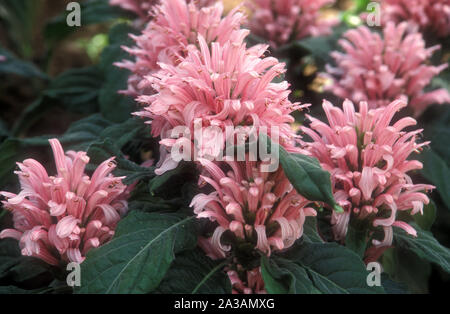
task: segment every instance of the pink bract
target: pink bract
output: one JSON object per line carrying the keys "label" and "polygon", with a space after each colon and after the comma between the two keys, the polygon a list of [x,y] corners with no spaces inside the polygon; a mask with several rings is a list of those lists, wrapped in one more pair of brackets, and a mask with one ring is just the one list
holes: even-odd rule
{"label": "pink bract", "polygon": [[425,42],[421,34],[414,30],[408,29],[408,24],[404,23],[397,25],[389,22],[384,29],[382,38],[378,33],[372,32],[367,27],[362,26],[357,29],[347,31],[339,42],[344,52],[333,52],[332,57],[336,60],[337,68],[328,66],[327,70],[333,80],[333,84],[329,89],[336,95],[342,98],[347,98],[357,103],[361,101],[367,101],[370,108],[384,107],[394,100],[402,98],[406,101],[416,117],[420,115],[429,105],[436,103],[440,104],[450,102],[450,94],[444,88],[428,92],[424,90],[434,77],[447,68],[447,64],[436,66],[429,65],[431,56],[441,46],[425,47]]}
{"label": "pink bract", "polygon": [[398,23],[405,21],[411,24],[419,27],[421,31],[428,31],[433,33],[440,37],[447,37],[450,33],[450,0],[381,0],[382,19],[386,22],[391,21]]}
{"label": "pink bract", "polygon": [[336,0],[248,0],[248,5],[252,12],[250,20],[250,30],[256,35],[268,40],[271,46],[275,48],[291,41],[301,39],[306,37],[327,35],[331,33],[331,27],[338,23],[337,19],[327,19],[320,16],[320,11],[323,7],[334,3]]}
{"label": "pink bract", "polygon": [[128,81],[128,89],[125,93],[135,97],[140,95],[153,93],[152,88],[144,78],[160,69],[159,63],[177,65],[186,54],[188,45],[193,44],[198,44],[197,37],[200,33],[208,44],[214,41],[223,44],[230,41],[239,40],[242,31],[238,30],[246,17],[236,8],[223,18],[223,6],[221,2],[208,7],[201,8],[193,3],[189,3],[185,0],[164,0],[161,5],[155,6],[152,12],[153,19],[147,25],[140,36],[130,35],[136,43],[136,47],[122,47],[134,57],[135,61],[126,60],[115,65],[128,69],[133,72]]}
{"label": "pink bract", "polygon": [[335,200],[345,209],[344,213],[332,213],[331,221],[336,240],[344,241],[349,224],[355,219],[369,222],[370,231],[384,229],[384,239],[373,239],[373,244],[378,247],[391,245],[393,237],[392,227],[396,226],[415,236],[416,232],[410,225],[397,219],[398,213],[411,211],[411,215],[422,214],[424,205],[430,201],[424,191],[433,190],[434,186],[423,184],[414,184],[408,172],[422,168],[422,162],[408,159],[413,152],[417,152],[429,142],[417,143],[416,140],[422,130],[404,131],[404,129],[415,125],[416,121],[410,117],[405,117],[392,124],[392,120],[397,111],[407,106],[405,102],[398,100],[393,102],[385,108],[369,110],[367,103],[361,101],[359,113],[355,111],[353,103],[347,100],[343,103],[343,110],[324,100],[323,107],[328,120],[328,124],[308,116],[311,123],[309,128],[303,127],[304,133],[311,137],[312,141],[304,143],[308,151],[319,160],[323,168],[330,172]]}
{"label": "pink bract", "polygon": [[251,244],[255,249],[268,256],[274,251],[286,249],[293,245],[303,234],[303,225],[307,216],[315,216],[317,212],[312,208],[307,206],[310,202],[296,192],[285,175],[281,168],[275,172],[271,173],[261,171],[262,162],[225,162],[224,167],[230,170],[225,172],[215,163],[203,159],[201,163],[208,175],[201,176],[201,181],[211,186],[214,191],[209,194],[199,194],[194,197],[191,204],[198,218],[206,218],[218,224],[210,239],[200,238],[199,243],[208,256],[214,259],[226,257],[231,248],[230,244],[224,243],[222,237],[226,232],[234,238],[239,243],[246,242]]}
{"label": "pink bract", "polygon": [[0,234],[0,238],[14,238],[18,240],[23,255],[32,256],[39,258],[52,265],[71,262],[81,263],[85,258],[86,253],[91,249],[99,246],[110,240],[113,235],[117,223],[126,211],[128,206],[125,197],[126,186],[122,182],[123,177],[114,177],[111,173],[115,168],[114,158],[110,158],[99,165],[90,178],[85,172],[85,167],[89,162],[89,158],[85,152],[68,151],[66,155],[57,139],[51,139],[50,142],[55,160],[57,175],[49,176],[45,168],[36,160],[28,159],[17,165],[21,169],[16,172],[20,179],[21,189],[18,195],[7,192],[0,192],[7,199],[2,202],[4,207],[13,213],[14,229],[5,229]]}
{"label": "pink bract", "polygon": [[[162,70],[146,78],[157,93],[141,96],[137,99],[146,107],[136,114],[151,120],[153,137],[160,136],[162,145],[169,150],[174,144],[181,144],[187,138],[172,139],[171,135],[174,128],[182,126],[187,128],[192,136],[195,132],[194,125],[201,123],[203,130],[203,146],[198,148],[200,157],[209,152],[221,152],[227,139],[219,134],[225,134],[226,126],[236,126],[254,128],[266,127],[270,137],[272,128],[277,126],[281,144],[291,151],[296,150],[295,143],[299,139],[289,124],[295,121],[289,113],[306,107],[289,101],[289,84],[285,81],[278,83],[272,81],[285,71],[285,65],[275,58],[263,56],[267,47],[258,45],[248,48],[244,42],[247,31],[240,31],[232,41],[209,43],[199,34],[198,42],[200,49],[192,45],[188,46],[187,56],[177,66],[160,63]],[[168,153],[159,172],[161,173],[177,166]],[[216,132],[206,129],[211,126],[216,128]]]}
{"label": "pink bract", "polygon": [[[264,288],[264,282],[262,276],[260,267],[251,270],[245,271],[244,270],[238,271],[232,270],[226,271],[232,285],[232,294],[265,294],[267,293]],[[243,281],[239,275],[239,273],[243,273],[244,280]]]}

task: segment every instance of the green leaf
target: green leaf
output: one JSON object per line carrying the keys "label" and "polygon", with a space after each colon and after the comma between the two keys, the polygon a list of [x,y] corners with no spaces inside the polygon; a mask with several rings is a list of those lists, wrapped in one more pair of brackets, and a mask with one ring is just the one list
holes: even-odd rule
{"label": "green leaf", "polygon": [[337,44],[338,40],[342,37],[342,35],[348,28],[344,23],[334,28],[334,31],[332,35],[326,36],[310,37],[303,39],[295,41],[287,45],[280,48],[280,52],[291,50],[300,50],[302,54],[307,53],[313,56],[315,60],[319,65],[323,65],[329,63],[333,61],[330,55],[330,52],[336,49]]}
{"label": "green leaf", "polygon": [[273,145],[279,153],[280,162],[286,175],[298,193],[302,195],[311,201],[318,201],[325,202],[337,211],[342,211],[342,209],[335,201],[332,193],[330,173],[322,169],[317,159],[305,155],[288,153],[283,147],[273,142],[264,134],[260,134],[260,141],[267,143],[268,150],[270,151]]}
{"label": "green leaf", "polygon": [[303,232],[302,239],[305,241],[313,243],[322,243],[324,242],[322,238],[320,236],[318,232],[317,219],[316,217],[315,217],[310,216],[306,217],[305,222],[303,226]]}
{"label": "green leaf", "polygon": [[425,178],[429,180],[432,184],[436,186],[436,189],[443,201],[447,208],[450,209],[450,182],[448,179],[450,176],[450,170],[448,166],[444,160],[431,149],[425,149],[420,155],[420,159],[423,163],[423,168],[421,171]]}
{"label": "green leaf", "polygon": [[307,293],[309,294],[318,292],[309,278],[306,270],[291,261],[280,258],[272,258],[270,259],[265,256],[261,257],[261,271],[265,286],[266,292],[274,294],[285,294]]}
{"label": "green leaf", "polygon": [[[389,279],[391,279],[405,291],[411,293],[428,293],[428,283],[431,272],[431,264],[427,261],[417,257],[418,256],[411,251],[409,251],[400,247],[390,248],[385,251],[382,257],[382,263],[384,272],[382,275],[382,285],[388,293],[392,293],[392,283]],[[390,278],[386,280],[386,277]]]}
{"label": "green leaf", "polygon": [[118,176],[127,176],[123,183],[128,184],[133,183],[141,179],[154,176],[154,167],[148,168],[142,167],[138,165],[132,161],[128,160],[123,154],[116,146],[112,140],[108,138],[106,140],[93,143],[89,146],[87,153],[91,160],[90,161],[89,168],[93,169],[102,162],[112,156],[116,156],[117,169],[113,172]]}
{"label": "green leaf", "polygon": [[219,261],[214,261],[207,257],[204,252],[197,248],[193,250],[184,252],[176,256],[175,260],[167,272],[165,277],[156,291],[158,293],[170,294],[179,293],[184,294],[193,293],[197,287],[196,293],[203,294],[227,294],[231,293],[231,284],[229,278],[223,270],[224,265]]}
{"label": "green leaf", "polygon": [[0,55],[5,57],[7,59],[0,62],[0,74],[12,74],[21,76],[29,78],[37,78],[45,80],[49,79],[47,75],[44,73],[32,63],[27,61],[22,60],[18,58],[8,51],[0,46]]}
{"label": "green leaf", "polygon": [[414,220],[423,230],[430,231],[431,227],[433,224],[436,218],[436,208],[435,204],[433,200],[430,200],[429,204],[425,205],[423,209],[423,216],[419,213],[416,214],[412,216]]}
{"label": "green leaf", "polygon": [[118,224],[114,238],[106,244],[89,252],[86,259],[81,265],[82,281],[77,293],[148,293],[154,291],[159,285],[173,261],[176,253],[195,247],[196,243],[196,237],[191,216],[183,219],[174,215],[150,213],[135,211],[131,213]]}
{"label": "green leaf", "polygon": [[423,230],[417,225],[414,223],[409,223],[417,232],[417,238],[414,237],[406,233],[403,229],[394,226],[394,245],[413,252],[418,256],[428,261],[436,264],[442,267],[442,269],[448,273],[450,273],[450,250],[442,245],[435,239],[431,233]]}
{"label": "green leaf", "polygon": [[403,284],[395,281],[390,278],[388,274],[384,273],[381,274],[381,279],[382,285],[387,294],[406,294],[407,292],[407,287]]}
{"label": "green leaf", "polygon": [[354,252],[361,258],[363,258],[366,249],[367,239],[367,229],[358,228],[349,224],[347,232],[345,242],[345,246]]}
{"label": "green leaf", "polygon": [[368,272],[362,260],[353,252],[346,248],[335,243],[311,243],[303,242],[302,244],[287,251],[282,257],[293,262],[305,270],[315,289],[323,293],[383,293],[382,287],[368,287],[367,282]]}
{"label": "green leaf", "polygon": [[43,93],[50,98],[57,99],[61,103],[62,107],[72,112],[86,114],[97,112],[98,110],[97,98],[102,85],[103,77],[101,70],[96,66],[87,67],[78,69],[71,69],[63,73],[51,81],[49,86]]}

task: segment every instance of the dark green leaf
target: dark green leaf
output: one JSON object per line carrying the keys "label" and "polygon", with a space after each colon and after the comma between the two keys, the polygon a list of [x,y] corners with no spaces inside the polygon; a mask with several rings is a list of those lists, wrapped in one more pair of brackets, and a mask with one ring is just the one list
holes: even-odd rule
{"label": "dark green leaf", "polygon": [[283,147],[272,141],[264,134],[260,134],[260,141],[266,142],[269,150],[274,146],[276,150],[279,150],[279,154],[280,162],[286,175],[294,187],[298,192],[309,200],[314,201],[321,201],[326,203],[336,210],[342,211],[335,201],[332,193],[330,173],[322,169],[317,159],[305,155],[288,153]]}
{"label": "dark green leaf", "polygon": [[304,269],[315,288],[322,293],[383,293],[382,287],[368,287],[367,280],[368,272],[362,260],[353,252],[346,248],[335,243],[313,243],[303,242],[302,244],[287,251],[282,257],[293,262]]}
{"label": "dark green leaf", "polygon": [[183,219],[174,215],[150,213],[136,211],[130,213],[127,217],[121,220],[116,230],[116,234],[111,241],[99,248],[89,252],[86,259],[81,266],[82,276],[81,288],[76,292],[80,293],[148,293],[154,291],[159,285],[175,258],[175,254],[194,247],[196,243],[196,237],[191,217]]}
{"label": "dark green leaf", "polygon": [[448,209],[450,209],[450,180],[447,179],[450,177],[450,170],[447,164],[442,160],[440,156],[430,149],[425,149],[420,156],[421,161],[423,162],[423,168],[421,172],[424,176],[436,186],[437,190],[443,201]]}
{"label": "dark green leaf", "polygon": [[350,249],[354,252],[361,258],[363,258],[366,249],[367,237],[367,229],[360,229],[356,227],[355,227],[350,224],[348,227],[348,230],[346,236],[345,242],[345,246]]}
{"label": "dark green leaf", "polygon": [[412,216],[414,220],[423,230],[430,231],[431,227],[433,224],[436,218],[436,207],[433,200],[430,200],[430,204],[424,205],[423,212],[423,216],[419,213],[418,213]]}
{"label": "dark green leaf", "polygon": [[223,270],[223,264],[219,261],[214,261],[207,257],[204,252],[198,249],[184,252],[176,256],[176,258],[160,285],[156,291],[158,293],[163,293],[167,294],[180,293],[186,294],[191,293],[197,288],[197,293],[204,294],[227,294],[231,293],[231,286],[229,278]]}
{"label": "dark green leaf", "polygon": [[401,228],[394,227],[394,245],[413,252],[418,256],[428,261],[436,264],[442,267],[442,269],[448,273],[450,273],[450,250],[442,245],[435,239],[431,233],[423,230],[417,225],[414,223],[409,223],[417,232],[417,237],[414,237],[408,234]]}

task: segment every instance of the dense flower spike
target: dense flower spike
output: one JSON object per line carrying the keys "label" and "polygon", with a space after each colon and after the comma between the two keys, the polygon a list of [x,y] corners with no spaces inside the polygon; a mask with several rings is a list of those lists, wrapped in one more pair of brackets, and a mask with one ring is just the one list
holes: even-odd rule
{"label": "dense flower spike", "polygon": [[[162,70],[147,79],[158,93],[150,96],[140,96],[137,100],[148,106],[136,115],[152,119],[152,136],[161,136],[163,145],[169,148],[176,144],[180,145],[187,139],[183,137],[177,140],[170,138],[173,129],[179,125],[188,128],[192,136],[195,132],[194,126],[201,124],[203,135],[202,147],[196,149],[200,158],[211,152],[220,152],[229,136],[224,136],[227,126],[239,126],[252,128],[267,127],[270,136],[272,127],[277,127],[280,135],[280,143],[292,151],[298,137],[289,125],[295,120],[289,113],[304,107],[290,102],[288,96],[290,92],[287,82],[273,83],[273,79],[285,72],[285,65],[272,57],[263,57],[267,47],[258,45],[247,49],[243,40],[248,33],[244,31],[236,34],[234,41],[214,42],[209,45],[203,36],[199,35],[199,49],[192,45],[188,47],[187,57],[177,66],[169,64],[161,64]],[[176,167],[176,163],[168,156],[160,172]],[[207,131],[211,125],[221,131]]]}
{"label": "dense flower spike", "polygon": [[268,40],[272,47],[277,47],[295,40],[311,36],[319,36],[331,33],[331,27],[337,23],[337,19],[321,18],[320,11],[322,7],[333,4],[336,0],[248,0],[249,6],[253,12],[250,19],[250,30],[256,35]]}
{"label": "dense flower spike", "polygon": [[114,158],[109,159],[100,164],[91,177],[87,176],[84,171],[89,159],[85,152],[79,152],[69,151],[65,154],[58,140],[53,138],[50,142],[53,151],[57,172],[56,176],[48,176],[47,171],[37,160],[29,159],[17,164],[21,170],[16,172],[19,177],[22,190],[18,195],[7,192],[0,192],[7,199],[2,202],[4,207],[13,213],[14,229],[5,229],[0,234],[0,238],[10,237],[19,240],[20,247],[23,255],[34,256],[39,258],[52,265],[57,265],[61,263],[74,262],[81,263],[90,249],[101,245],[113,237],[115,226],[127,209],[127,203],[124,198],[126,187],[122,182],[123,177],[114,177],[111,173],[115,168]]}
{"label": "dense flower spike", "polygon": [[396,23],[403,21],[407,21],[412,24],[417,25],[423,31],[429,31],[434,33],[439,37],[446,37],[450,35],[450,0],[381,0],[382,19],[385,21],[392,21]]}
{"label": "dense flower spike", "polygon": [[205,160],[201,160],[202,165],[209,174],[201,177],[205,184],[209,184],[215,191],[209,194],[199,194],[194,197],[191,204],[198,218],[207,218],[218,223],[218,225],[210,239],[200,239],[200,245],[211,258],[225,257],[233,244],[224,243],[223,236],[227,231],[228,236],[232,235],[232,243],[250,243],[252,247],[269,256],[272,251],[288,248],[303,235],[303,226],[306,216],[316,216],[314,208],[306,207],[310,202],[295,191],[281,168],[275,172],[271,173],[261,171],[262,162],[225,162],[230,170],[226,173],[215,163]]}
{"label": "dense flower spike", "polygon": [[429,142],[418,144],[415,140],[422,130],[409,131],[403,131],[404,128],[415,125],[416,121],[408,116],[391,125],[391,121],[396,112],[406,106],[405,102],[399,100],[393,102],[385,108],[369,110],[367,103],[361,101],[359,112],[355,112],[353,103],[347,100],[343,103],[343,111],[325,100],[323,105],[329,124],[324,123],[312,117],[308,116],[311,121],[310,128],[302,127],[303,131],[312,138],[313,142],[305,144],[310,153],[319,160],[323,168],[331,173],[335,199],[345,210],[344,214],[333,212],[332,216],[333,232],[337,240],[344,240],[349,223],[354,219],[369,221],[372,225],[372,231],[379,227],[384,228],[384,240],[373,240],[374,245],[379,247],[389,246],[392,242],[392,225],[402,228],[411,235],[416,236],[415,230],[405,222],[397,220],[397,212],[411,210],[411,215],[422,214],[424,204],[428,204],[429,199],[422,191],[432,190],[433,186],[422,184],[414,184],[407,174],[410,170],[421,169],[423,164],[418,161],[407,159],[411,153],[418,151]]}
{"label": "dense flower spike", "polygon": [[264,288],[264,282],[261,273],[260,267],[247,271],[241,271],[245,277],[243,281],[236,270],[231,270],[227,271],[227,274],[231,282],[232,286],[232,294],[263,294],[267,293]]}
{"label": "dense flower spike", "polygon": [[152,89],[144,77],[160,69],[159,62],[176,65],[181,57],[186,56],[188,44],[197,44],[197,37],[200,33],[208,44],[215,41],[221,44],[241,38],[239,29],[245,18],[244,14],[235,9],[222,19],[223,7],[221,2],[209,7],[202,8],[194,3],[189,3],[184,0],[168,0],[159,5],[154,7],[152,14],[154,18],[146,27],[140,36],[132,36],[136,43],[136,47],[122,47],[137,59],[133,62],[126,60],[116,65],[130,70],[133,74],[129,77],[127,94],[135,96],[152,93]]}
{"label": "dense flower spike", "polygon": [[343,39],[339,42],[345,53],[333,52],[332,56],[338,64],[336,68],[328,66],[327,70],[334,82],[330,88],[334,94],[340,97],[349,99],[355,102],[367,101],[370,108],[382,107],[397,99],[404,98],[416,116],[420,115],[430,104],[450,102],[450,94],[444,89],[435,90],[430,92],[425,92],[424,88],[430,83],[433,77],[437,75],[449,65],[445,64],[436,66],[429,65],[431,55],[441,47],[437,46],[426,48],[422,35],[414,30],[408,30],[408,26],[405,22],[398,25],[389,22],[384,29],[384,38],[364,26],[346,32]]}

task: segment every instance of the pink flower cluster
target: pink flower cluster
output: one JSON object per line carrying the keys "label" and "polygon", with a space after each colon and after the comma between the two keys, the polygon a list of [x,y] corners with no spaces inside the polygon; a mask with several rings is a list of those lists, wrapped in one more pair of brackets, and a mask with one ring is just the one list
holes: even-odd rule
{"label": "pink flower cluster", "polygon": [[321,17],[320,11],[323,7],[333,4],[336,0],[250,0],[248,3],[252,13],[250,21],[250,28],[252,33],[269,41],[270,45],[275,48],[291,41],[300,39],[311,36],[316,36],[327,35],[331,33],[331,27],[338,23],[337,19],[332,19]]}
{"label": "pink flower cluster", "polygon": [[91,177],[87,176],[84,171],[89,159],[85,152],[79,152],[69,151],[65,154],[58,140],[53,138],[50,142],[54,155],[57,173],[55,176],[49,176],[43,166],[35,160],[28,159],[18,164],[20,171],[15,172],[19,177],[22,191],[17,195],[7,192],[0,192],[6,199],[3,203],[4,208],[13,212],[14,229],[5,229],[0,234],[0,238],[10,237],[18,240],[23,255],[37,257],[52,265],[71,262],[81,263],[85,258],[86,253],[91,249],[99,246],[111,239],[114,234],[114,230],[121,216],[127,209],[127,203],[124,197],[126,187],[122,182],[123,177],[114,177],[111,173],[115,168],[114,158],[109,159],[100,164]]}
{"label": "pink flower cluster", "polygon": [[339,42],[344,52],[333,52],[332,56],[338,64],[336,68],[328,66],[327,70],[334,82],[329,88],[333,93],[342,98],[347,98],[357,103],[361,101],[367,101],[370,108],[384,107],[394,100],[401,98],[408,102],[409,106],[414,112],[415,116],[419,116],[430,104],[450,102],[450,94],[444,88],[425,93],[424,88],[431,82],[432,78],[447,68],[447,64],[436,66],[429,65],[431,56],[441,46],[425,47],[425,42],[421,34],[414,30],[408,30],[408,23],[402,23],[398,25],[388,22],[383,31],[383,39],[377,32],[372,32],[365,26],[347,31]]}
{"label": "pink flower cluster", "polygon": [[223,168],[230,169],[226,173],[215,163],[205,160],[201,160],[202,165],[209,174],[208,176],[201,176],[201,180],[215,190],[209,194],[199,194],[194,197],[191,204],[198,218],[207,218],[218,223],[218,225],[210,239],[201,239],[200,244],[211,258],[225,258],[233,245],[223,242],[223,235],[227,232],[232,242],[243,243],[249,243],[263,254],[270,255],[273,250],[282,250],[291,246],[303,233],[303,226],[306,216],[316,216],[315,210],[307,206],[310,202],[296,192],[280,167],[276,172],[270,173],[261,171],[262,162],[226,162]]}
{"label": "pink flower cluster", "polygon": [[328,120],[328,124],[309,116],[311,123],[309,128],[303,126],[302,131],[312,138],[312,142],[305,144],[308,151],[319,160],[323,168],[330,172],[335,200],[345,209],[344,213],[333,212],[331,220],[336,240],[345,240],[349,223],[354,219],[370,221],[372,232],[382,227],[384,231],[384,239],[372,240],[376,247],[390,246],[393,238],[392,225],[402,228],[408,233],[416,237],[416,231],[406,222],[397,219],[397,212],[411,210],[410,215],[422,214],[424,204],[428,204],[429,199],[423,192],[435,188],[431,185],[414,184],[407,173],[423,167],[421,162],[407,159],[414,152],[418,152],[427,142],[419,144],[415,141],[422,130],[404,131],[405,128],[415,125],[416,121],[409,117],[403,118],[393,124],[391,122],[396,112],[405,107],[406,103],[400,100],[392,102],[388,107],[369,110],[366,102],[361,102],[359,112],[355,112],[353,103],[346,99],[343,105],[343,110],[324,100],[323,107]]}
{"label": "pink flower cluster", "polygon": [[418,26],[423,31],[429,31],[434,33],[439,37],[447,37],[450,33],[450,0],[381,0],[382,10],[382,18],[386,21],[392,21],[398,23],[402,21],[408,21],[410,24]]}
{"label": "pink flower cluster", "polygon": [[187,47],[191,44],[197,44],[197,38],[200,34],[208,44],[215,41],[222,45],[241,37],[239,29],[244,19],[244,15],[236,9],[231,11],[226,17],[222,18],[223,10],[223,5],[219,3],[209,7],[202,8],[185,0],[168,0],[154,7],[152,12],[153,20],[149,22],[140,36],[130,35],[136,43],[136,47],[122,47],[136,58],[135,62],[126,60],[116,65],[129,70],[133,72],[128,81],[128,89],[125,93],[133,96],[148,95],[154,92],[146,78],[160,70],[160,63],[164,64],[177,65],[187,53]]}
{"label": "pink flower cluster", "polygon": [[[134,64],[129,63],[129,68],[135,72],[131,79],[129,91],[139,94],[138,101],[145,106],[137,115],[150,119],[152,126],[152,135],[161,137],[161,144],[170,152],[171,146],[181,144],[186,138],[172,139],[171,135],[175,127],[185,126],[194,135],[194,124],[199,123],[205,131],[203,147],[199,149],[199,156],[222,150],[227,139],[208,133],[208,126],[218,127],[224,134],[227,126],[257,127],[264,126],[268,128],[275,126],[280,128],[281,143],[288,149],[293,149],[297,137],[289,125],[294,120],[290,113],[303,107],[288,100],[289,91],[287,82],[273,83],[273,79],[285,71],[285,66],[273,57],[264,57],[267,47],[260,45],[247,48],[244,40],[249,30],[240,29],[244,16],[235,9],[221,19],[223,8],[221,3],[200,10],[182,0],[175,0],[159,8],[159,13],[136,42],[148,45],[143,49],[137,49],[142,57]],[[176,163],[167,152],[158,174],[176,167]],[[137,72],[136,68],[146,69],[147,75]],[[141,60],[146,64],[141,67]]]}
{"label": "pink flower cluster", "polygon": [[245,273],[245,280],[243,281],[236,270],[231,270],[227,271],[227,274],[231,282],[232,286],[232,294],[263,294],[267,293],[264,288],[264,282],[261,273],[260,267],[247,271],[243,270],[239,270]]}

